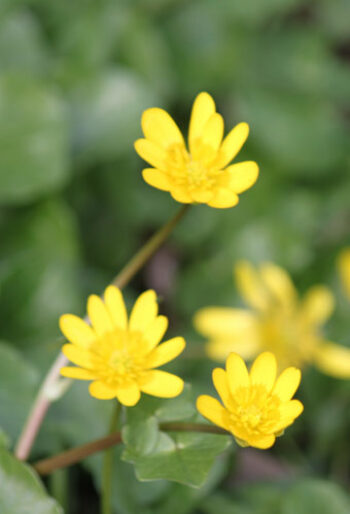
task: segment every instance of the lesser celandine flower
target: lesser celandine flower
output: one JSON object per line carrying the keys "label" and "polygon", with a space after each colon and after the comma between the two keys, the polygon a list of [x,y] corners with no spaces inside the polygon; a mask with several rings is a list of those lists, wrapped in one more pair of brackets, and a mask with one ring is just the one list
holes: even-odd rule
{"label": "lesser celandine flower", "polygon": [[228,356],[226,363],[226,370],[219,368],[214,369],[212,377],[214,385],[222,401],[223,405],[213,397],[205,395],[200,396],[197,400],[197,408],[204,417],[220,427],[232,433],[238,443],[242,446],[251,446],[262,449],[267,449],[273,445],[276,437],[282,434],[285,428],[292,424],[303,411],[303,406],[301,402],[292,398],[299,385],[301,377],[300,370],[293,367],[285,369],[276,381],[276,360],[273,354],[266,351],[257,357],[249,373],[243,360],[238,354],[232,353]]}
{"label": "lesser celandine flower", "polygon": [[90,395],[100,399],[108,399],[117,398],[123,405],[132,406],[139,402],[141,392],[164,398],[171,398],[181,394],[184,382],[178,377],[165,371],[154,369],[172,360],[182,352],[186,344],[182,337],[176,337],[159,345],[167,329],[168,321],[165,316],[158,316],[158,307],[155,291],[149,290],[139,296],[128,319],[122,294],[118,288],[109,285],[104,294],[104,301],[94,294],[88,298],[87,311],[91,326],[75,315],[67,314],[60,317],[60,328],[71,344],[64,345],[62,350],[66,357],[79,367],[66,367],[61,370],[63,376],[85,380],[93,380],[89,387]]}
{"label": "lesser celandine flower", "polygon": [[292,365],[299,367],[313,363],[326,373],[341,378],[350,378],[350,350],[342,346],[326,341],[322,335],[321,328],[330,316],[334,307],[333,294],[325,286],[314,286],[300,299],[289,275],[282,268],[270,263],[263,264],[257,269],[246,261],[238,263],[235,267],[236,283],[243,298],[251,308],[250,310],[219,307],[204,308],[197,313],[194,320],[197,330],[210,339],[205,349],[213,360],[224,361],[228,354],[233,351],[248,359],[257,355],[260,351],[269,350],[275,354],[280,368]]}
{"label": "lesser celandine flower", "polygon": [[239,200],[238,195],[251,187],[255,182],[258,176],[258,165],[250,160],[228,166],[238,153],[248,137],[249,128],[247,123],[239,123],[223,140],[224,130],[224,122],[222,116],[217,112],[214,100],[208,93],[202,92],[197,97],[193,105],[189,128],[188,149],[180,131],[176,124],[167,112],[159,108],[152,108],[145,111],[142,116],[142,128],[145,138],[135,141],[135,148],[138,154],[153,167],[143,170],[143,179],[152,186],[170,193],[175,200],[182,203],[203,203],[216,208],[227,208],[235,206]]}
{"label": "lesser celandine flower", "polygon": [[343,250],[340,254],[338,260],[338,268],[343,287],[346,294],[350,300],[350,247]]}

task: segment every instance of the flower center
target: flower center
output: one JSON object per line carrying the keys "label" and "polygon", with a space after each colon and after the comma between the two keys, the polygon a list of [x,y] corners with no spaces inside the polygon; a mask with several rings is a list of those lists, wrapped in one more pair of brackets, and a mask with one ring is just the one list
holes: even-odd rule
{"label": "flower center", "polygon": [[249,387],[241,387],[236,390],[229,409],[229,424],[233,432],[244,439],[251,436],[270,433],[273,427],[280,417],[279,409],[280,401],[278,397],[269,393],[263,385],[257,385]]}
{"label": "flower center", "polygon": [[202,145],[201,159],[194,159],[192,155],[187,151],[184,145],[178,144],[174,144],[169,147],[167,151],[167,159],[165,164],[165,168],[170,175],[173,182],[179,186],[186,187],[188,192],[200,189],[209,190],[216,186],[222,171],[214,166],[213,159],[216,154],[209,145]]}
{"label": "flower center", "polygon": [[275,312],[273,311],[263,316],[260,322],[263,347],[271,351],[275,354],[280,367],[284,368],[291,365],[298,367],[302,367],[305,363],[310,361],[318,340],[314,327],[310,326],[302,321],[295,312],[288,314],[281,312]]}
{"label": "flower center", "polygon": [[142,333],[116,329],[116,330],[105,334],[96,340],[90,348],[91,358],[93,369],[100,380],[102,380],[112,386],[118,386],[127,385],[141,378],[146,367],[146,354],[148,353],[147,344],[143,338]]}

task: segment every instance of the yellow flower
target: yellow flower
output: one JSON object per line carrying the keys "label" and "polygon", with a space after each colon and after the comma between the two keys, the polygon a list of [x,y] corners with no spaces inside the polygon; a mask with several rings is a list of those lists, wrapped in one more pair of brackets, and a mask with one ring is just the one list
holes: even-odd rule
{"label": "yellow flower", "polygon": [[155,369],[177,357],[184,350],[185,342],[182,337],[176,337],[158,346],[167,329],[168,321],[165,316],[158,316],[158,308],[155,291],[149,290],[139,296],[128,319],[122,294],[118,288],[109,285],[104,294],[104,301],[94,294],[88,298],[87,311],[91,323],[91,327],[77,316],[69,314],[61,316],[60,321],[61,331],[71,343],[63,346],[62,351],[67,358],[80,367],[66,367],[61,370],[62,376],[85,380],[93,380],[89,387],[90,395],[100,399],[108,399],[117,398],[123,405],[132,406],[139,402],[141,392],[164,398],[173,398],[183,391],[183,381],[175,375]]}
{"label": "yellow flower", "polygon": [[350,300],[350,247],[343,250],[340,254],[338,260],[338,268],[340,276],[343,286],[345,293]]}
{"label": "yellow flower", "polygon": [[239,123],[223,140],[224,130],[224,122],[222,116],[217,112],[214,100],[208,93],[202,92],[197,96],[193,105],[189,129],[188,150],[179,128],[167,112],[158,108],[152,108],[145,111],[142,116],[141,124],[145,139],[140,139],[135,142],[135,148],[138,154],[154,168],[143,169],[143,179],[152,186],[170,193],[175,200],[182,203],[203,203],[216,208],[226,208],[235,206],[239,200],[238,195],[252,186],[258,178],[258,167],[255,162],[247,161],[228,166],[238,153],[248,137],[249,127],[247,123]]}
{"label": "yellow flower", "polygon": [[269,350],[275,354],[280,368],[292,365],[299,367],[312,363],[325,373],[340,378],[350,378],[350,349],[327,341],[322,336],[321,328],[333,311],[334,301],[332,293],[325,286],[313,286],[301,300],[289,276],[282,268],[270,263],[263,264],[257,269],[247,262],[239,262],[235,268],[237,286],[243,298],[251,308],[251,310],[217,307],[204,308],[197,313],[194,319],[195,326],[200,333],[210,339],[205,349],[213,360],[223,361],[232,350],[248,360],[262,351]]}
{"label": "yellow flower", "polygon": [[253,364],[249,374],[246,366],[243,360],[238,354],[232,353],[228,356],[226,363],[226,370],[219,368],[214,369],[212,377],[214,385],[224,405],[214,398],[206,395],[200,396],[197,400],[197,410],[206,418],[217,425],[232,433],[238,443],[242,446],[251,446],[262,449],[270,448],[275,443],[275,438],[283,433],[284,429],[293,423],[303,410],[303,406],[301,402],[292,398],[300,383],[301,373],[297,368],[291,367],[284,370],[276,381],[276,373],[277,368],[275,356],[268,351],[259,355]]}

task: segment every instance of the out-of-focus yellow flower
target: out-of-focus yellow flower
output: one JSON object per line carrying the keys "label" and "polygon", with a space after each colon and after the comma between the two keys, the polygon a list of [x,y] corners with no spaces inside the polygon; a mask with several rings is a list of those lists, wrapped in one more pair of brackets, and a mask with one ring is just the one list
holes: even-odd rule
{"label": "out-of-focus yellow flower", "polygon": [[224,122],[222,116],[217,112],[214,100],[208,93],[202,92],[197,96],[193,105],[189,129],[188,150],[179,128],[167,112],[159,108],[150,108],[143,113],[141,124],[145,139],[140,139],[135,142],[135,148],[138,154],[154,168],[143,169],[143,178],[148,184],[159,189],[170,192],[175,200],[182,203],[203,203],[216,208],[227,208],[235,206],[239,200],[238,195],[251,187],[258,178],[258,165],[252,161],[247,161],[228,166],[238,153],[248,137],[249,127],[247,123],[239,123],[223,140],[224,130]]}
{"label": "out-of-focus yellow flower", "polygon": [[268,351],[259,355],[253,364],[249,374],[246,366],[243,360],[238,354],[232,353],[228,356],[226,363],[226,370],[219,368],[214,369],[212,377],[214,385],[224,405],[211,396],[203,395],[197,399],[197,409],[208,420],[232,433],[238,443],[242,446],[251,446],[262,449],[270,448],[275,443],[275,438],[283,433],[284,429],[293,423],[303,410],[303,406],[301,402],[292,398],[299,385],[301,377],[300,370],[290,367],[284,370],[276,381],[276,374],[277,366],[275,356]]}
{"label": "out-of-focus yellow flower", "polygon": [[346,294],[350,300],[350,247],[343,250],[340,254],[338,260],[338,268],[343,287]]}
{"label": "out-of-focus yellow flower", "polygon": [[292,365],[299,367],[313,363],[323,372],[339,378],[350,378],[350,349],[327,341],[322,337],[321,328],[330,316],[334,307],[333,294],[325,286],[315,286],[308,290],[304,297],[300,299],[289,275],[281,268],[271,263],[262,264],[257,270],[246,261],[236,264],[235,271],[237,286],[243,298],[252,310],[215,307],[202,308],[195,316],[194,322],[198,331],[210,340],[205,349],[213,360],[224,361],[228,354],[233,351],[248,359],[257,355],[260,351],[269,350],[275,354],[280,369]]}
{"label": "out-of-focus yellow flower", "polygon": [[66,367],[61,370],[62,376],[85,380],[93,380],[89,387],[90,394],[99,399],[109,399],[116,398],[125,406],[133,406],[139,401],[141,392],[163,398],[173,398],[183,391],[183,380],[174,375],[156,368],[172,360],[182,352],[186,344],[182,337],[176,337],[159,345],[167,329],[168,321],[165,316],[158,316],[158,307],[155,291],[149,290],[139,296],[128,319],[122,294],[118,288],[109,285],[104,294],[104,301],[94,294],[88,298],[87,311],[91,323],[91,327],[77,316],[69,314],[61,316],[60,321],[61,331],[71,343],[63,346],[62,350],[66,357],[79,367]]}

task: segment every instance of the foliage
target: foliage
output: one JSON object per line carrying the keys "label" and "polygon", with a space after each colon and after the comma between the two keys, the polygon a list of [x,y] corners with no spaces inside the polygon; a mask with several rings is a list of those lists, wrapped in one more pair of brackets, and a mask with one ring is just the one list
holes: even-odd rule
{"label": "foliage", "polygon": [[[159,310],[170,318],[173,333],[186,336],[188,357],[173,365],[174,372],[193,385],[193,398],[202,393],[212,394],[209,376],[214,365],[200,358],[203,342],[191,327],[194,312],[209,305],[242,306],[232,279],[232,263],[241,258],[257,263],[269,260],[288,269],[301,293],[316,282],[328,285],[336,296],[336,311],[325,330],[326,339],[350,346],[349,305],[339,285],[334,262],[339,251],[350,242],[348,127],[350,77],[348,31],[349,3],[343,0],[298,1],[180,0],[112,0],[88,1],[4,0],[0,6],[0,314],[1,319],[0,372],[0,513],[60,513],[57,503],[47,497],[37,477],[3,448],[5,440],[12,451],[40,382],[61,346],[57,320],[65,311],[83,315],[86,295],[101,292],[142,243],[175,212],[177,206],[170,196],[148,186],[141,178],[142,163],[133,149],[133,142],[141,136],[140,113],[151,106],[165,107],[185,130],[191,105],[198,92],[207,91],[214,96],[228,128],[241,121],[249,122],[251,134],[238,160],[252,159],[260,163],[260,179],[235,208],[222,212],[203,206],[194,206],[170,240],[124,292],[130,305],[142,290],[153,287],[163,299]],[[180,513],[286,514],[316,510],[323,514],[345,514],[349,509],[341,488],[349,483],[349,382],[327,378],[312,368],[304,372],[300,396],[306,412],[268,454],[276,466],[288,463],[283,485],[273,476],[272,484],[266,484],[269,466],[266,462],[258,486],[240,472],[242,451],[213,458],[227,447],[224,439],[213,435],[169,434],[159,430],[159,422],[179,419],[175,402],[180,401],[181,420],[195,416],[186,397],[162,405],[147,400],[128,414],[123,449],[116,449],[113,500],[116,513]],[[30,459],[34,460],[105,435],[111,406],[88,397],[86,384],[75,384],[61,400],[52,405]],[[69,497],[66,514],[92,513],[101,484],[101,456],[91,457],[68,473]],[[188,461],[199,456],[202,462],[198,476],[186,465],[187,476],[176,466],[183,457]],[[172,479],[192,485],[184,485],[154,478]],[[58,495],[49,480],[49,494]],[[167,470],[169,457],[176,463]],[[129,446],[134,437],[139,444]]]}

